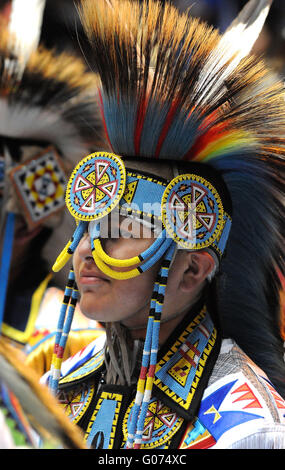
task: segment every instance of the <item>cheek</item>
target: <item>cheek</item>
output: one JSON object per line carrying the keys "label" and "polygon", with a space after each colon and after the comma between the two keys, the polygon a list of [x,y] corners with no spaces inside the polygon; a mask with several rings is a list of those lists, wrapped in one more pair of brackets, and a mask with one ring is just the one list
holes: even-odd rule
{"label": "cheek", "polygon": [[113,280],[110,284],[101,287],[94,291],[86,291],[81,293],[80,305],[81,309],[86,316],[101,321],[120,321],[128,318],[135,314],[143,314],[147,316],[149,312],[150,302],[153,290],[155,273],[147,272],[135,278],[122,281]]}
{"label": "cheek", "polygon": [[139,305],[143,301],[145,302],[149,298],[150,298],[153,291],[155,276],[150,275],[152,274],[148,272],[142,274],[135,278],[120,282],[120,286],[118,286],[118,294],[125,299],[125,303],[126,301],[135,299]]}

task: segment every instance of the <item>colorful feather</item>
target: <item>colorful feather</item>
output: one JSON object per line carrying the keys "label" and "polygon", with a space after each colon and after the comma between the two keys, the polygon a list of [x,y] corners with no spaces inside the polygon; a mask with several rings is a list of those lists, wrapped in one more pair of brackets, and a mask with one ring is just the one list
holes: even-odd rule
{"label": "colorful feather", "polygon": [[[270,74],[263,63],[252,58],[242,60],[241,50],[238,63],[232,43],[230,56],[225,60],[221,41],[226,42],[227,34],[221,39],[217,32],[195,19],[191,20],[185,15],[180,15],[167,2],[162,10],[156,2],[140,5],[135,3],[113,1],[111,10],[106,2],[85,2],[81,5],[84,10],[83,21],[88,35],[94,46],[94,59],[102,80],[102,93],[101,102],[105,125],[112,148],[120,154],[161,158],[208,159],[213,153],[213,149],[240,149],[246,151],[262,137],[257,135],[256,124],[265,125],[259,120],[266,112],[269,118],[281,104],[282,83],[275,85],[275,91],[265,84],[270,81]],[[252,93],[252,88],[260,82],[259,89]],[[251,31],[251,45],[257,36]],[[232,63],[233,70],[225,74]],[[264,7],[260,9],[264,20]],[[258,15],[258,32],[261,21]],[[206,149],[210,143],[209,156]]]}

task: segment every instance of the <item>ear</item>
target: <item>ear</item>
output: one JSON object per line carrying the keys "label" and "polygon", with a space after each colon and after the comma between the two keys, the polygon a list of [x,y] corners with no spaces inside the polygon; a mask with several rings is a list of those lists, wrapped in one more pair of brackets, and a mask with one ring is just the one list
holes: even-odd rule
{"label": "ear", "polygon": [[195,252],[186,252],[185,255],[186,268],[184,271],[180,285],[181,289],[185,292],[191,292],[203,283],[209,275],[215,268],[215,262],[212,256],[208,252],[204,251],[199,251]]}

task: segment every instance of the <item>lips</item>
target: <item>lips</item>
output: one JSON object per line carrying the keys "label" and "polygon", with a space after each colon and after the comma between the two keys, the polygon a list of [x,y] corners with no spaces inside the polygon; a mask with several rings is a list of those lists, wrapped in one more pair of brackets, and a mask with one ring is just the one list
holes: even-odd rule
{"label": "lips", "polygon": [[79,281],[81,285],[90,285],[105,282],[109,282],[109,278],[108,280],[104,275],[99,272],[92,270],[82,270],[79,274]]}

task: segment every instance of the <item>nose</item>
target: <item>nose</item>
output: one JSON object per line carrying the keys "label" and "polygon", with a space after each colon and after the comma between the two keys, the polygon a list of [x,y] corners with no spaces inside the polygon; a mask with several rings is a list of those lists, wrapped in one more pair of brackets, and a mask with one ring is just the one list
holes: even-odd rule
{"label": "nose", "polygon": [[94,261],[92,254],[91,247],[91,242],[90,237],[88,233],[86,233],[80,241],[77,248],[78,254],[81,259],[85,261]]}

